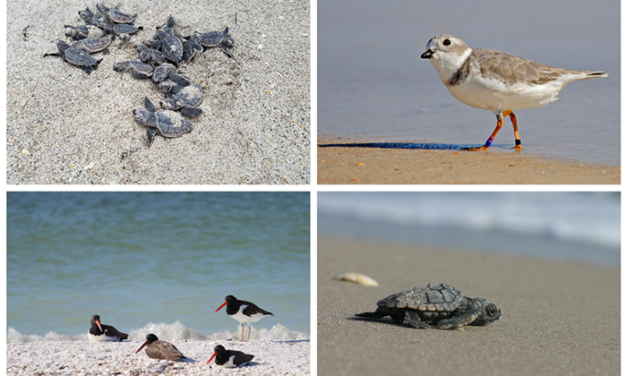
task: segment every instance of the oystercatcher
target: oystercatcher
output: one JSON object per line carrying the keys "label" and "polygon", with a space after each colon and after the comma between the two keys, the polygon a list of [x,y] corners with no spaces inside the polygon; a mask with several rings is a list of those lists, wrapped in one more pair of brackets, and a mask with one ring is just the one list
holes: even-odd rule
{"label": "oystercatcher", "polygon": [[89,341],[120,341],[128,339],[128,334],[122,333],[112,326],[101,324],[99,315],[94,315],[91,319],[91,326],[89,330]]}
{"label": "oystercatcher", "polygon": [[157,336],[153,334],[148,334],[146,337],[146,342],[135,352],[137,353],[146,347],[145,351],[148,356],[153,359],[177,360],[188,359],[172,344],[164,341],[158,340]]}
{"label": "oystercatcher", "polygon": [[214,348],[214,352],[213,354],[206,364],[209,364],[211,360],[216,359],[215,362],[217,365],[229,368],[240,367],[238,366],[244,365],[251,361],[254,357],[254,355],[246,354],[240,351],[232,350],[226,350],[222,345],[218,345]]}
{"label": "oystercatcher", "polygon": [[226,305],[226,313],[231,317],[239,322],[242,330],[241,333],[240,340],[243,340],[244,322],[248,322],[248,333],[247,340],[250,338],[251,323],[257,321],[266,316],[274,316],[271,312],[265,311],[253,303],[247,301],[239,300],[235,297],[231,295],[225,296],[225,302],[213,312],[216,313]]}

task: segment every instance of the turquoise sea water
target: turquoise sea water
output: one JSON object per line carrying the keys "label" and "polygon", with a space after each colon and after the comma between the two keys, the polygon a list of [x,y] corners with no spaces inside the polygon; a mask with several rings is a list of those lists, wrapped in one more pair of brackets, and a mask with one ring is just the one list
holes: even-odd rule
{"label": "turquoise sea water", "polygon": [[253,324],[253,328],[262,330],[261,336],[301,337],[310,335],[310,193],[129,193],[119,192],[97,193],[29,193],[9,192],[7,198],[7,326],[13,329],[9,339],[26,340],[26,335],[46,336],[51,339],[70,337],[86,340],[92,314],[100,314],[103,324],[109,324],[126,333],[137,333],[138,341],[149,330],[157,331],[161,339],[193,339],[214,336],[221,332],[227,338],[233,333],[239,339],[238,322],[227,316],[224,309],[214,314],[229,293],[240,299],[252,301],[275,315]]}

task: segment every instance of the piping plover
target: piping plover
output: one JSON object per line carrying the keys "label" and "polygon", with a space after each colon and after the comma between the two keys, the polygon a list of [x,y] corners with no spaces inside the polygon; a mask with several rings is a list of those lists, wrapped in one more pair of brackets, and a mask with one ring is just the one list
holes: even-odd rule
{"label": "piping plover", "polygon": [[507,53],[485,49],[470,49],[463,40],[453,36],[442,34],[430,39],[421,58],[429,59],[437,71],[441,80],[452,95],[460,101],[470,106],[492,111],[496,114],[497,120],[496,128],[483,147],[475,148],[468,148],[464,150],[485,150],[490,146],[503,124],[503,118],[510,116],[514,129],[516,149],[522,149],[515,116],[513,110],[524,108],[541,107],[557,100],[557,95],[571,82],[586,79],[608,77],[603,71],[589,71],[569,70],[550,67]]}

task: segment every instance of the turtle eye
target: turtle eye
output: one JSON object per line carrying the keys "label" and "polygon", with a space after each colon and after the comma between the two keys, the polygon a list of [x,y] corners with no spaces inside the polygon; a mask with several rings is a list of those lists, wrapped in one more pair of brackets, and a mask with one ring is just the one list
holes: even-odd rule
{"label": "turtle eye", "polygon": [[445,39],[443,42],[443,45],[447,46],[451,44],[451,41],[449,39]]}
{"label": "turtle eye", "polygon": [[490,304],[486,309],[487,314],[490,316],[494,316],[496,313],[497,309],[495,305],[494,304]]}

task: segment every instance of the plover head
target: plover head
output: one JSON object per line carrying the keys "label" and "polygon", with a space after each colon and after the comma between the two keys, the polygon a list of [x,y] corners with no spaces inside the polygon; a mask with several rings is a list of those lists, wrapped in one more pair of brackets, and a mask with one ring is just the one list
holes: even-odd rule
{"label": "plover head", "polygon": [[426,51],[421,56],[421,58],[429,59],[432,64],[438,72],[443,82],[448,81],[459,69],[471,53],[472,51],[463,40],[450,35],[442,34],[430,39],[426,47]]}

